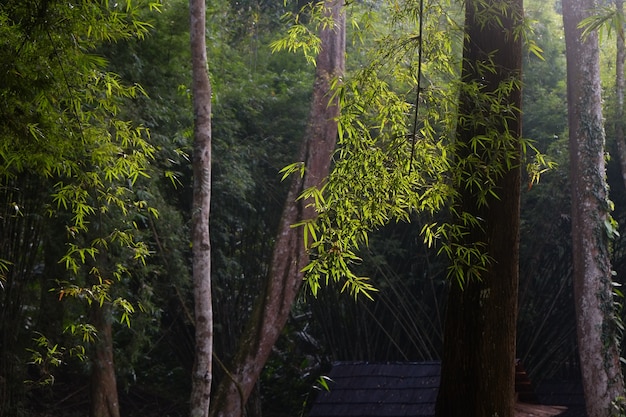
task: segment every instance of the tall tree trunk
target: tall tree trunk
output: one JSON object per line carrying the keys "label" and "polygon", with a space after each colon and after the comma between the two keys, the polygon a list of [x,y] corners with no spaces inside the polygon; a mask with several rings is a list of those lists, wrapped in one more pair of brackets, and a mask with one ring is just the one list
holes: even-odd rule
{"label": "tall tree trunk", "polygon": [[91,321],[97,332],[97,339],[94,345],[94,351],[92,357],[91,390],[90,417],[120,417],[119,404],[114,363],[113,358],[113,343],[111,317],[110,306],[105,302],[101,307],[98,302],[92,302],[90,309]]}
{"label": "tall tree trunk", "polygon": [[574,292],[576,308],[578,345],[588,417],[607,416],[611,414],[611,403],[624,393],[624,386],[620,368],[612,290],[611,269],[609,253],[609,231],[607,227],[610,218],[607,186],[605,178],[605,135],[603,127],[598,40],[597,33],[592,33],[583,40],[578,24],[590,14],[596,4],[594,0],[563,0],[563,10],[567,63],[567,85],[569,128],[570,172],[572,215],[572,241]]}
{"label": "tall tree trunk", "polygon": [[193,163],[192,242],[193,253],[192,272],[194,300],[195,340],[194,365],[192,371],[192,387],[190,401],[190,417],[207,417],[209,411],[212,376],[213,332],[213,319],[211,285],[211,253],[209,229],[209,220],[211,189],[211,86],[208,71],[205,34],[206,28],[206,8],[204,0],[189,0],[190,16],[190,36],[192,67],[192,89],[194,122]]}
{"label": "tall tree trunk", "polygon": [[[489,110],[479,109],[476,99],[471,94],[462,93],[459,114],[471,116],[464,120],[460,118],[457,137],[465,152],[475,154],[486,164],[502,164],[504,172],[494,188],[499,198],[488,198],[487,204],[481,205],[476,194],[463,184],[461,205],[463,210],[484,221],[481,228],[477,227],[471,233],[471,240],[485,243],[485,251],[492,259],[480,279],[468,279],[463,288],[455,282],[451,283],[445,322],[442,362],[442,375],[436,409],[437,417],[512,417],[514,412],[515,351],[517,307],[520,195],[519,139],[521,135],[520,111],[514,110],[507,116],[508,132],[514,142],[507,150],[514,159],[511,167],[507,168],[503,161],[485,160],[491,157],[491,152],[480,144],[475,150],[469,145],[473,137],[486,134],[477,117],[493,117]],[[494,92],[503,82],[521,77],[522,51],[521,40],[512,34],[521,22],[523,10],[522,0],[507,1],[507,13],[499,12],[502,0],[467,0],[466,7],[464,58],[462,75],[465,82],[480,82],[486,92]],[[521,90],[513,87],[504,101],[515,109],[521,107]],[[485,64],[493,67],[493,72],[479,69]],[[498,122],[497,129],[503,133],[506,127]]]}
{"label": "tall tree trunk", "polygon": [[336,117],[340,114],[337,101],[330,102],[330,81],[343,74],[345,55],[345,19],[342,2],[338,0],[327,0],[326,13],[334,22],[334,26],[320,30],[321,50],[318,56],[311,109],[300,156],[306,167],[304,177],[293,177],[279,225],[279,230],[274,249],[267,283],[263,293],[257,300],[253,313],[239,344],[239,348],[228,377],[221,382],[214,400],[211,415],[215,417],[238,417],[243,415],[243,410],[277,339],[286,323],[291,309],[303,281],[302,268],[309,262],[304,246],[303,229],[290,227],[303,220],[314,217],[315,213],[309,201],[297,200],[303,190],[320,184],[329,171],[331,156],[336,143],[337,131]]}

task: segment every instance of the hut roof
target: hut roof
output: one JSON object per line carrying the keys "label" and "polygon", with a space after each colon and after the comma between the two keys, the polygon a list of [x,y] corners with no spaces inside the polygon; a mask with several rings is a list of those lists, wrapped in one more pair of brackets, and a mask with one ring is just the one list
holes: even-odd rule
{"label": "hut roof", "polygon": [[[440,380],[441,362],[423,362],[374,363],[360,362],[336,362],[330,373],[329,391],[320,392],[309,413],[309,417],[430,417],[435,415],[435,406]],[[517,402],[516,407],[516,417],[544,417],[560,415],[567,410],[562,406],[545,405]],[[524,390],[528,389],[527,378],[521,378],[517,379],[523,381]]]}
{"label": "hut roof", "polygon": [[435,403],[440,379],[440,362],[435,362],[374,364],[370,363],[350,363],[343,362],[334,364],[329,376],[332,381],[330,385],[330,391],[320,393],[310,412],[309,417],[353,416],[362,417],[433,416]]}

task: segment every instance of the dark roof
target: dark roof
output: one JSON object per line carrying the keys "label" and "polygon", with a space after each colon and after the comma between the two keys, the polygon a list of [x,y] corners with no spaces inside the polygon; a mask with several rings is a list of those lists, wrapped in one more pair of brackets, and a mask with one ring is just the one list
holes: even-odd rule
{"label": "dark roof", "polygon": [[309,413],[309,417],[332,417],[336,416],[369,417],[433,416],[440,378],[440,362],[398,363],[372,364],[340,362],[334,364],[329,376],[332,381],[329,385],[330,391],[321,392]]}
{"label": "dark roof", "polygon": [[[387,363],[347,362],[336,362],[328,375],[331,380],[329,384],[330,391],[323,391],[319,393],[309,413],[309,417],[430,417],[435,415],[435,406],[440,379],[440,362],[409,362]],[[523,368],[517,364],[516,390],[520,401],[537,402],[544,405],[567,406],[568,410],[558,417],[586,417],[584,400],[580,383],[574,383],[566,381],[544,381],[536,391],[537,395],[532,395],[532,388]],[[556,415],[558,411],[551,414],[517,414],[522,415]],[[543,406],[537,405],[537,410]]]}

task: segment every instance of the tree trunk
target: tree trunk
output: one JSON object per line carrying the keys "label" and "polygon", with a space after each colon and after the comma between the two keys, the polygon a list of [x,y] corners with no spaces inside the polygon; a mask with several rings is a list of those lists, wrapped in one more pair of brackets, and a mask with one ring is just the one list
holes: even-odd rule
{"label": "tree trunk", "polygon": [[209,411],[212,374],[213,332],[213,321],[211,283],[211,252],[209,230],[209,220],[211,189],[211,87],[209,78],[205,36],[206,26],[206,8],[204,0],[190,0],[190,36],[192,67],[192,88],[194,121],[193,164],[192,241],[193,254],[192,267],[194,302],[195,340],[194,365],[192,371],[192,387],[190,401],[190,417],[207,417]]}
{"label": "tree trunk", "polygon": [[113,343],[110,306],[106,303],[101,306],[97,302],[93,302],[90,307],[91,321],[97,332],[97,339],[94,345],[94,351],[92,357],[91,392],[90,417],[120,417],[119,404],[113,356]]}
{"label": "tree trunk", "polygon": [[[487,204],[481,205],[475,193],[461,183],[462,210],[484,220],[481,228],[477,227],[470,232],[472,241],[485,242],[484,250],[492,258],[480,280],[469,278],[462,287],[455,282],[451,283],[445,320],[441,383],[436,408],[437,417],[512,417],[514,411],[515,352],[517,307],[520,194],[519,139],[521,135],[521,121],[519,111],[521,104],[521,90],[513,87],[504,101],[515,108],[506,120],[513,143],[506,150],[515,159],[508,169],[503,161],[488,160],[490,152],[481,145],[474,151],[470,145],[471,138],[488,133],[481,128],[480,117],[494,117],[488,110],[480,110],[474,97],[466,92],[461,95],[460,114],[471,116],[467,119],[460,118],[457,137],[467,156],[471,153],[477,154],[485,164],[503,164],[504,172],[493,188],[499,198],[488,198]],[[462,75],[465,82],[480,82],[486,92],[492,92],[507,80],[520,78],[522,61],[521,40],[511,34],[522,21],[522,0],[509,1],[507,13],[495,13],[501,3],[497,0],[468,1],[466,5],[464,59]],[[493,72],[480,70],[481,64],[493,65]],[[505,127],[498,122],[497,131],[505,132]],[[481,169],[474,164],[473,169]]]}
{"label": "tree trunk", "polygon": [[610,220],[607,185],[605,178],[605,135],[603,127],[598,40],[597,33],[592,33],[583,40],[577,24],[590,14],[595,5],[594,0],[563,0],[563,13],[566,43],[568,112],[569,120],[570,182],[572,197],[572,238],[574,293],[576,308],[578,344],[588,417],[605,417],[611,414],[611,403],[625,391],[620,368],[612,290],[611,269],[609,251]]}
{"label": "tree trunk", "polygon": [[220,384],[213,405],[211,415],[215,417],[238,417],[243,415],[243,408],[255,385],[276,341],[285,325],[294,302],[303,281],[302,268],[308,264],[308,257],[304,247],[303,228],[291,228],[292,225],[315,216],[313,208],[308,206],[310,201],[296,200],[304,189],[320,185],[324,177],[328,175],[332,153],[336,144],[337,130],[336,117],[340,114],[337,100],[330,103],[330,82],[335,77],[341,76],[344,70],[345,42],[345,17],[343,13],[343,2],[336,0],[328,0],[326,13],[334,22],[334,27],[320,30],[321,50],[318,56],[311,109],[300,156],[306,167],[303,177],[293,177],[279,225],[279,230],[274,249],[267,283],[263,294],[258,298],[250,320],[239,343],[239,347],[229,374]]}

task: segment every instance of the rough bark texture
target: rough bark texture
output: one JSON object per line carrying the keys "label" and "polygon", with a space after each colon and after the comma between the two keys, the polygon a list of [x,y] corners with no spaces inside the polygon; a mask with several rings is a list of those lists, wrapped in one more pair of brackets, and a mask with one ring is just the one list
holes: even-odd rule
{"label": "rough bark texture", "polygon": [[[515,349],[517,307],[520,189],[520,166],[516,164],[498,181],[496,191],[500,199],[491,198],[486,206],[479,207],[476,196],[466,189],[462,190],[462,209],[484,220],[482,231],[473,229],[471,240],[486,242],[485,250],[492,259],[480,281],[470,280],[461,288],[456,282],[452,282],[446,312],[442,361],[442,376],[436,410],[437,417],[512,417],[514,413]],[[522,0],[508,1],[509,13],[498,16],[502,23],[502,28],[484,11],[491,5],[496,11],[502,2],[498,0],[468,1],[466,3],[466,18],[463,75],[465,81],[482,83],[487,91],[493,91],[503,81],[521,75],[521,41],[510,34],[522,18]],[[459,141],[466,144],[475,136],[483,133],[479,124],[460,120],[457,137]],[[520,114],[515,110],[514,117],[508,120],[508,129],[514,140],[513,152],[519,153],[519,138],[521,134]],[[472,97],[462,93],[460,107],[461,114],[480,114]],[[521,104],[521,91],[514,88],[506,100],[519,109]],[[491,53],[495,72],[480,72],[478,63],[485,63]]]}
{"label": "rough bark texture", "polygon": [[113,342],[110,309],[106,303],[102,307],[95,301],[91,306],[91,321],[97,331],[97,340],[94,346],[94,351],[92,357],[91,390],[90,417],[120,417],[119,404],[113,356]]}
{"label": "rough bark texture", "polygon": [[280,222],[267,283],[264,292],[259,298],[246,329],[240,341],[238,351],[229,370],[231,374],[221,382],[214,400],[211,415],[215,417],[238,417],[243,415],[243,409],[278,338],[286,322],[303,280],[302,268],[307,265],[308,259],[304,246],[303,229],[290,226],[306,219],[312,218],[315,214],[308,201],[296,200],[303,190],[320,184],[329,171],[331,156],[336,143],[337,131],[336,117],[339,113],[338,102],[329,102],[330,83],[333,78],[342,75],[344,68],[345,44],[345,19],[342,8],[344,4],[337,0],[329,0],[326,5],[328,14],[334,21],[334,27],[320,30],[321,50],[318,56],[311,109],[300,156],[306,167],[305,175],[292,180]]}
{"label": "rough bark texture", "polygon": [[593,32],[583,41],[577,24],[588,15],[596,4],[593,0],[563,0],[563,13],[566,42],[568,111],[569,119],[570,179],[572,198],[572,239],[574,292],[576,307],[578,343],[588,417],[607,417],[611,412],[611,402],[625,391],[620,368],[613,306],[608,234],[606,224],[609,218],[607,187],[605,179],[605,136],[603,128],[598,41],[597,35]]}
{"label": "rough bark texture", "polygon": [[206,9],[204,0],[190,0],[190,35],[192,66],[192,89],[194,122],[193,169],[192,234],[193,256],[192,269],[194,300],[195,341],[194,364],[192,371],[192,387],[190,401],[190,417],[207,417],[209,411],[212,376],[213,330],[213,319],[211,285],[211,252],[209,232],[209,220],[211,189],[211,86],[209,79],[205,37],[206,23]]}

